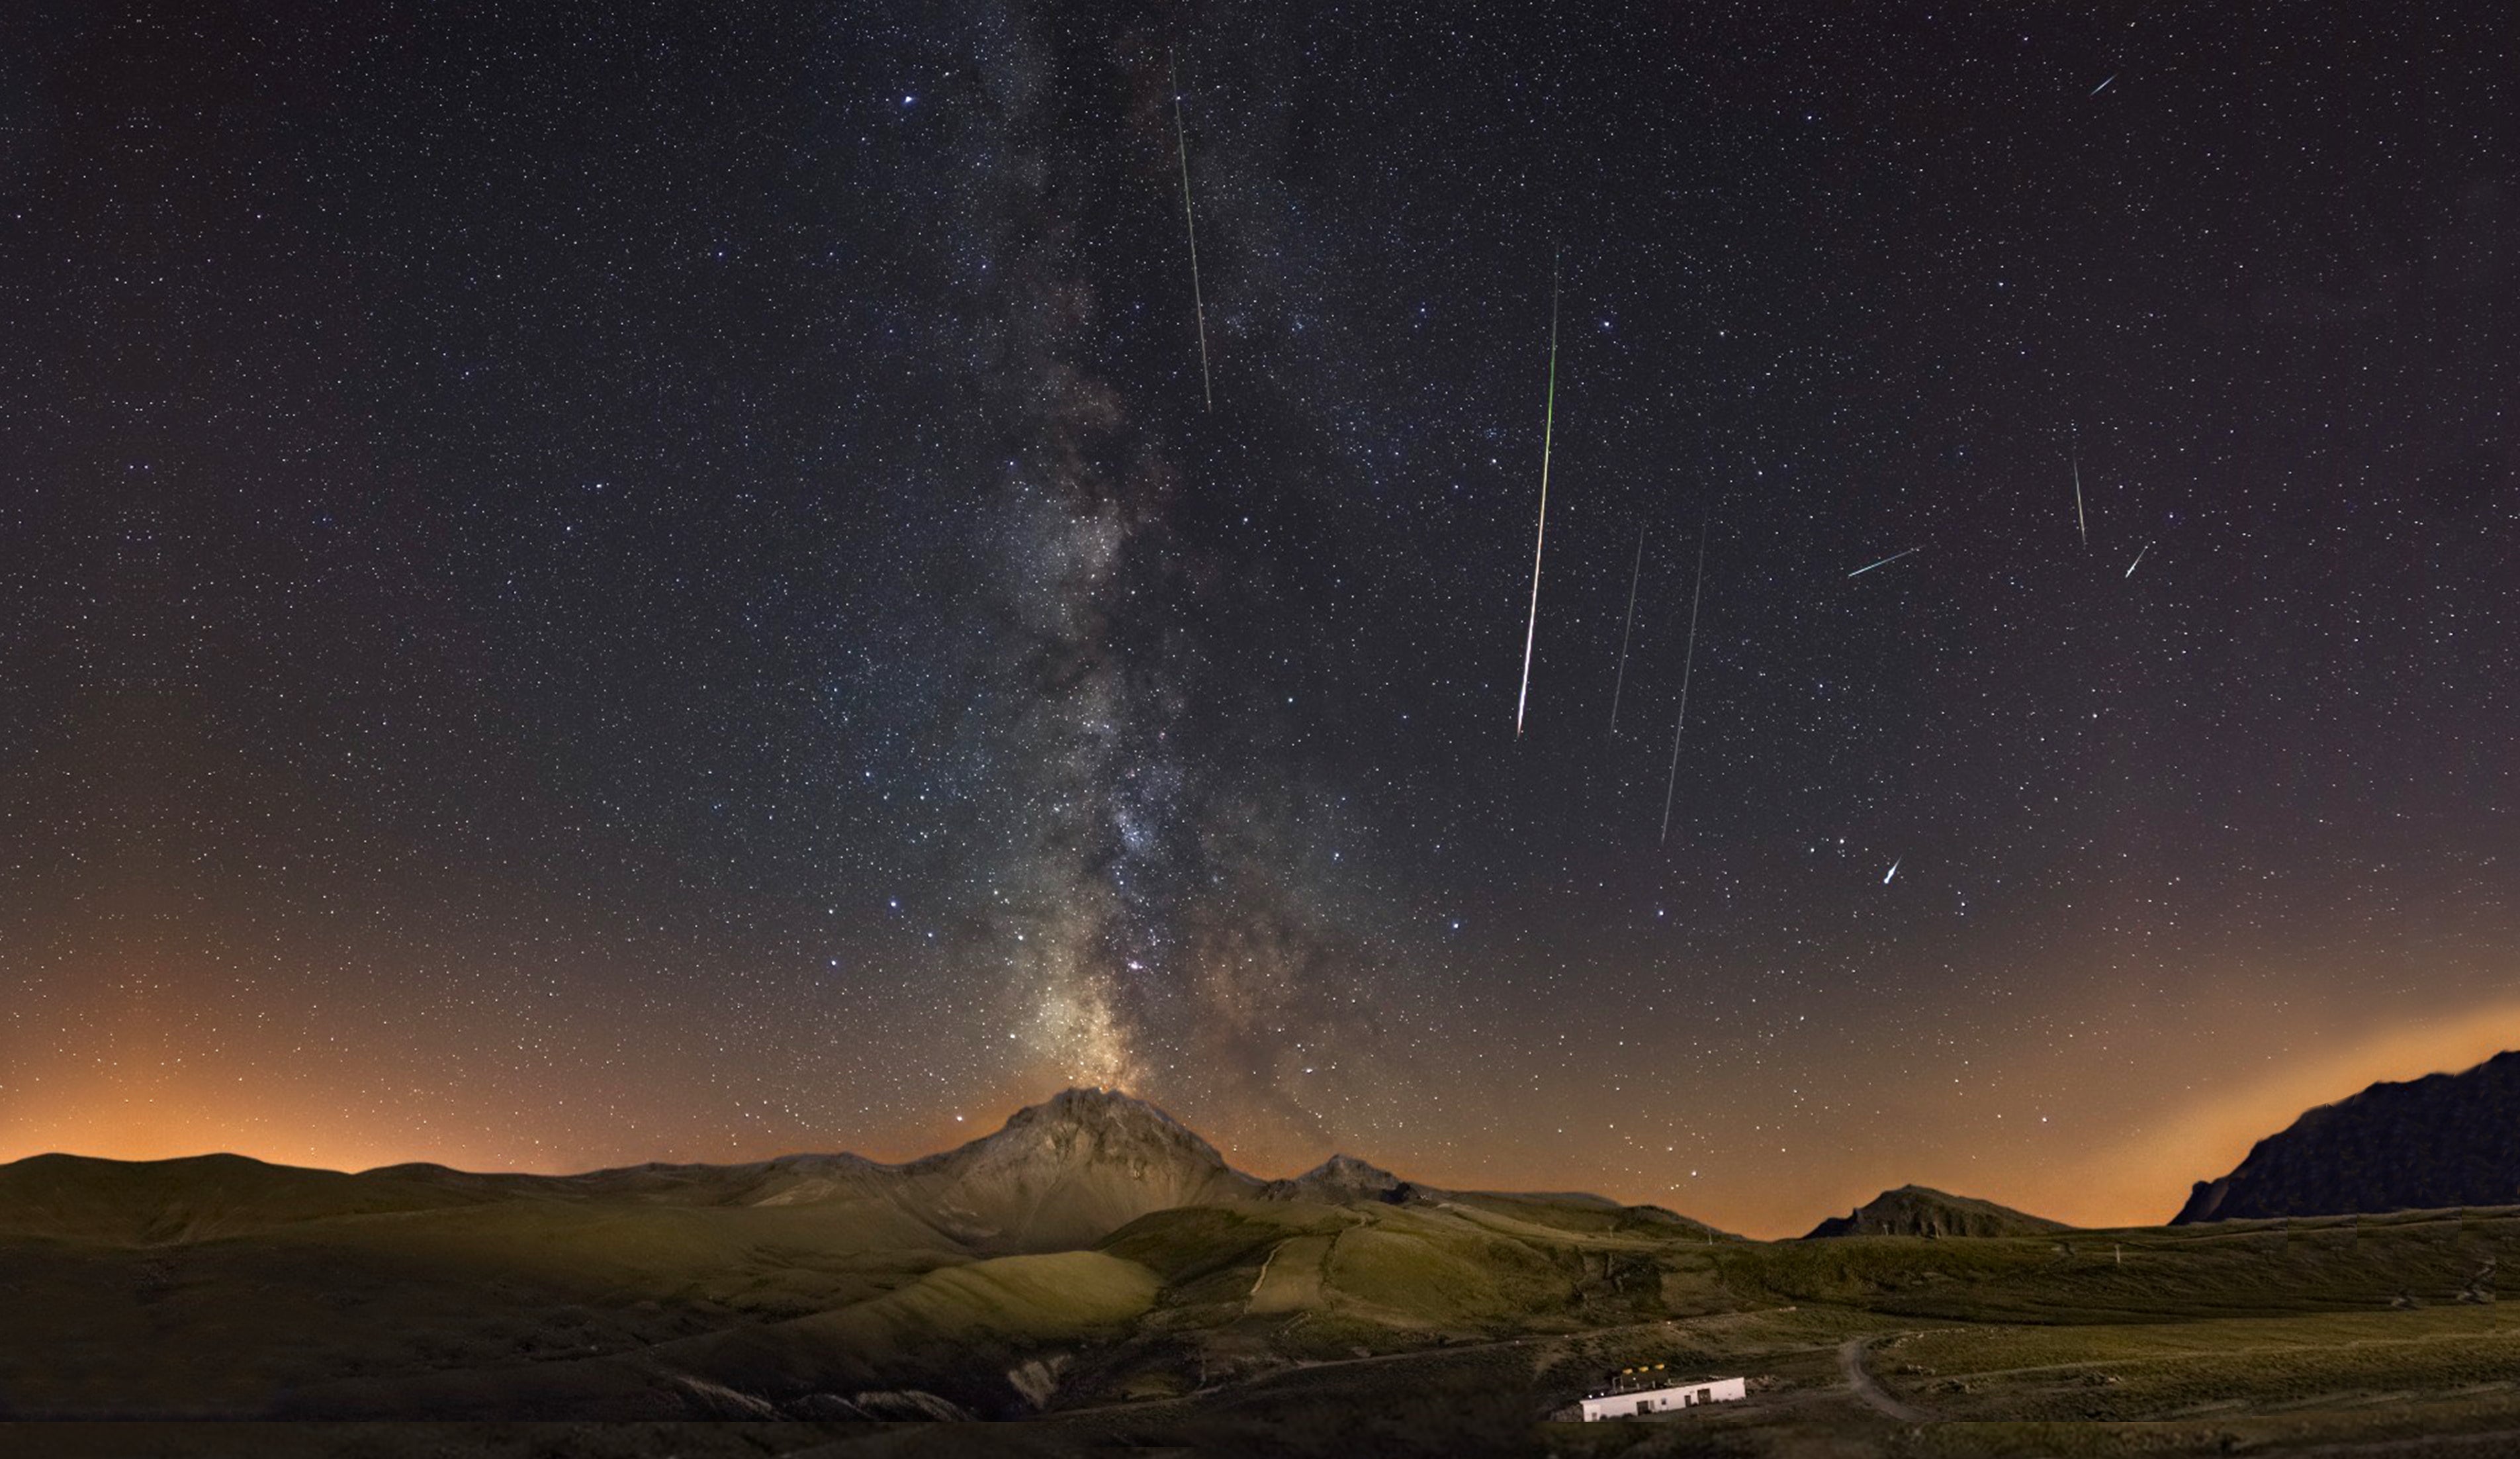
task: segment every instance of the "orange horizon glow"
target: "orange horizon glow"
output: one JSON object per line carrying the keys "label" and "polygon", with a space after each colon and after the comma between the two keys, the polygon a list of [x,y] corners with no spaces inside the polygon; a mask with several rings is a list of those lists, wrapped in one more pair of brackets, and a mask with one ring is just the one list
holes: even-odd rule
{"label": "orange horizon glow", "polygon": [[[1612,1199],[1664,1206],[1696,1219],[1766,1240],[1795,1236],[1890,1187],[1912,1182],[2092,1228],[2160,1225],[2185,1201],[2190,1182],[2228,1174],[2255,1143],[2287,1127],[2307,1110],[2346,1098],[2372,1084],[2462,1071],[2520,1043],[2520,1001],[2391,1028],[2204,1096],[2195,1108],[2160,1118],[2106,1146],[2043,1164],[1983,1163],[1951,1155],[1896,1151],[1741,1189],[1709,1186],[1700,1199],[1578,1178],[1562,1156],[1487,1161],[1465,1154],[1410,1163],[1352,1148],[1345,1151],[1436,1187],[1496,1190],[1596,1189]],[[276,1092],[189,1090],[169,1074],[137,1089],[101,1071],[86,1080],[62,1081],[40,1103],[17,1100],[0,1131],[0,1163],[49,1152],[137,1162],[228,1153],[281,1164],[352,1171],[422,1161],[462,1168],[562,1174],[652,1160],[730,1163],[798,1153],[812,1144],[780,1137],[725,1141],[681,1138],[647,1152],[504,1151],[477,1130],[434,1140],[375,1128],[307,1126],[292,1117]],[[990,1097],[891,1131],[867,1130],[843,1147],[872,1159],[899,1163],[996,1131],[1015,1110],[1048,1097],[1053,1086],[1028,1095],[1008,1079]],[[1237,1168],[1264,1177],[1295,1174],[1337,1151],[1257,1129],[1237,1141],[1183,1117]]]}

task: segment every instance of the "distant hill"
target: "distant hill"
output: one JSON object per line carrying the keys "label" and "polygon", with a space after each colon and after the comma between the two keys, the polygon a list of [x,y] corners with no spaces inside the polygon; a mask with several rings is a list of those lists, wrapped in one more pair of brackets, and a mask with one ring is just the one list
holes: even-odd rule
{"label": "distant hill", "polygon": [[1859,1236],[1990,1237],[2027,1236],[2073,1229],[2065,1224],[1977,1199],[1961,1197],[1912,1184],[1884,1192],[1846,1216],[1822,1220],[1804,1240]]}
{"label": "distant hill", "polygon": [[2311,1109],[2285,1130],[2260,1141],[2236,1168],[2217,1181],[2199,1181],[2172,1224],[2242,1218],[2367,1212],[2520,1204],[2520,1052],[2506,1052],[2463,1072],[2375,1084],[2338,1103]]}
{"label": "distant hill", "polygon": [[272,1164],[232,1154],[149,1162],[119,1162],[52,1154],[0,1165],[0,1236],[31,1236],[135,1246],[174,1244],[262,1231],[302,1221],[458,1207],[493,1199],[480,1193],[384,1171],[362,1175]]}
{"label": "distant hill", "polygon": [[1398,1205],[1410,1200],[1417,1188],[1388,1171],[1342,1153],[1297,1177],[1267,1182],[1259,1193],[1263,1199],[1342,1205],[1368,1201]]}

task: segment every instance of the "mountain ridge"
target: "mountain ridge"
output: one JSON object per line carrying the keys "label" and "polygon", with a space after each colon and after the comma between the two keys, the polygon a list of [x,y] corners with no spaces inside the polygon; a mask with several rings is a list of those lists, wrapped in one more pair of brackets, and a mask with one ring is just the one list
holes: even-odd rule
{"label": "mountain ridge", "polygon": [[1336,1206],[1466,1199],[1559,1202],[1613,1212],[1656,1210],[1587,1194],[1447,1192],[1416,1184],[1356,1157],[1340,1154],[1296,1176],[1269,1180],[1238,1170],[1205,1139],[1158,1106],[1117,1090],[1079,1086],[1016,1110],[1000,1128],[948,1150],[891,1163],[849,1153],[802,1153],[726,1163],[652,1162],[559,1174],[466,1171],[431,1162],[403,1162],[346,1173],[225,1153],[139,1163],[47,1152],[0,1166],[0,1232],[144,1245],[228,1235],[336,1216],[416,1211],[518,1198],[568,1203],[601,1200],[658,1206],[849,1208],[902,1239],[977,1253],[1014,1254],[1086,1248],[1150,1211],[1250,1201]]}
{"label": "mountain ridge", "polygon": [[2462,1071],[2430,1073],[2412,1080],[2376,1082],[2350,1096],[2307,1110],[2285,1128],[2257,1142],[2239,1164],[2220,1179],[2197,1181],[2171,1225],[2219,1220],[2508,1205],[2520,1200],[2520,1051],[2505,1051]]}

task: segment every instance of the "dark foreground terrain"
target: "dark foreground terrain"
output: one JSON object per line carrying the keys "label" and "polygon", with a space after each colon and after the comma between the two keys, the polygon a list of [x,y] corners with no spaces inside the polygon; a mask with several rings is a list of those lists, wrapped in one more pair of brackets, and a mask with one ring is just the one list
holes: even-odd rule
{"label": "dark foreground terrain", "polygon": [[[2520,1335],[2494,1300],[2499,1260],[2520,1242],[2520,1211],[2498,1208],[2006,1236],[1745,1242],[1663,1210],[1590,1198],[1434,1192],[1350,1162],[1294,1181],[1259,1182],[1230,1170],[1202,1141],[1143,1105],[1087,1090],[1024,1113],[996,1136],[909,1166],[824,1156],[737,1167],[650,1167],[564,1178],[479,1176],[418,1166],[349,1176],[221,1158],[135,1165],[46,1156],[0,1171],[0,1451],[51,1454],[649,1455],[1062,1453],[1143,1448],[1284,1454],[2175,1455],[2520,1452]],[[1687,1376],[1747,1375],[1747,1402],[1587,1427],[1555,1418],[1612,1369],[1657,1362]]]}

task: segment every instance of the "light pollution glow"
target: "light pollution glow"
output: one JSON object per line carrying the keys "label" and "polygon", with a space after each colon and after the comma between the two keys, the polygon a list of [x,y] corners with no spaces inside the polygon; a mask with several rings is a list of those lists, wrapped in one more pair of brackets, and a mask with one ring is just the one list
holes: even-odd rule
{"label": "light pollution glow", "polygon": [[[1750,1182],[1713,1180],[1659,1190],[1590,1178],[1566,1149],[1512,1143],[1406,1160],[1402,1151],[1350,1150],[1434,1185],[1552,1190],[1587,1185],[1625,1200],[1658,1203],[1754,1237],[1791,1236],[1889,1186],[1913,1181],[2091,1227],[2159,1224],[2177,1208],[2191,1181],[2227,1173],[2257,1141],[2285,1127],[2305,1110],[2354,1094],[2370,1083],[2463,1070],[2520,1042],[2520,1001],[2511,1001],[2310,1048],[2288,1061],[2199,1084],[2192,1109],[2168,1100],[2118,1137],[2061,1156],[2000,1143],[1976,1152],[1915,1140],[1846,1159],[1756,1163]],[[225,1150],[278,1163],[353,1170],[409,1161],[556,1173],[646,1159],[748,1160],[808,1149],[848,1149],[879,1159],[910,1159],[993,1130],[1012,1110],[1045,1096],[1062,1075],[1044,1067],[1039,1090],[1009,1080],[958,1108],[888,1127],[836,1131],[820,1141],[801,1129],[722,1137],[657,1128],[663,1147],[635,1149],[586,1130],[533,1136],[444,1100],[424,1121],[406,1108],[352,1110],[355,1094],[253,1077],[209,1060],[142,1071],[102,1064],[30,1086],[12,1086],[0,1111],[0,1161],[58,1151],[127,1160],[159,1160]],[[1333,1152],[1282,1130],[1259,1129],[1238,1141],[1229,1127],[1184,1115],[1238,1167],[1264,1176],[1293,1173]]]}

